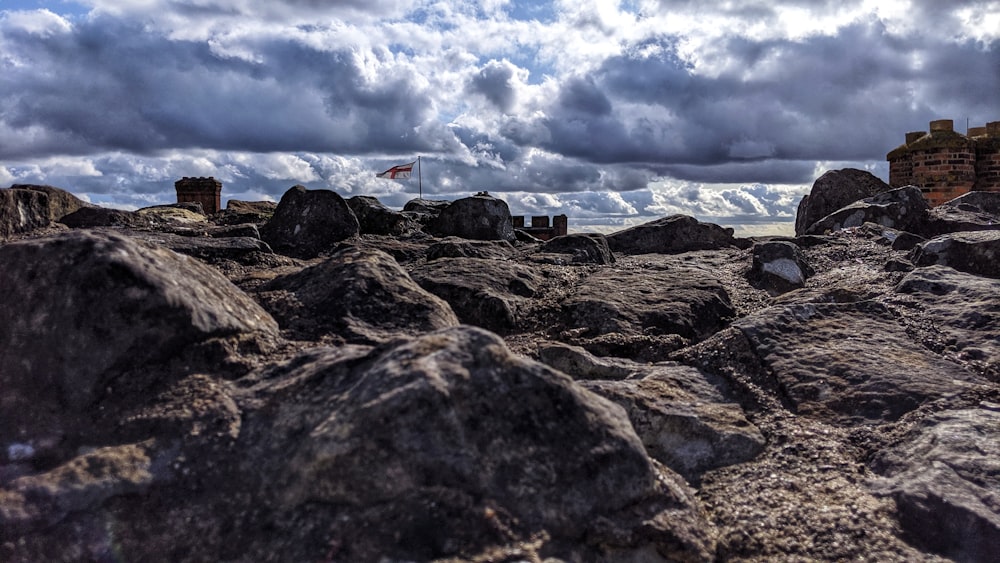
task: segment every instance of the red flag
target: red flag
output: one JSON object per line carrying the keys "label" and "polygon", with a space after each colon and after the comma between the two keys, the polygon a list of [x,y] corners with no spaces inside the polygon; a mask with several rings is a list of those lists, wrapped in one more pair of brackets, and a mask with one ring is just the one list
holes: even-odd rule
{"label": "red flag", "polygon": [[417,161],[409,163],[395,166],[381,173],[376,174],[377,179],[378,178],[396,179],[396,180],[409,178],[411,176],[412,170]]}

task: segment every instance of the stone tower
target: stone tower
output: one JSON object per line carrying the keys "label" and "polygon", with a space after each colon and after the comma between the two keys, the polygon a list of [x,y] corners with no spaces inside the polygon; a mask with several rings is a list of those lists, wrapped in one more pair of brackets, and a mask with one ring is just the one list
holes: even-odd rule
{"label": "stone tower", "polygon": [[185,177],[175,182],[178,203],[189,202],[197,202],[201,204],[206,214],[215,213],[221,209],[221,197],[222,183],[213,177]]}
{"label": "stone tower", "polygon": [[889,171],[889,184],[893,187],[912,185],[919,186],[930,205],[938,205],[972,191],[985,191],[1000,192],[1000,122],[991,122],[982,127],[970,128],[966,136],[953,131],[953,120],[937,120],[930,122],[930,132],[907,132],[904,144],[888,153]]}

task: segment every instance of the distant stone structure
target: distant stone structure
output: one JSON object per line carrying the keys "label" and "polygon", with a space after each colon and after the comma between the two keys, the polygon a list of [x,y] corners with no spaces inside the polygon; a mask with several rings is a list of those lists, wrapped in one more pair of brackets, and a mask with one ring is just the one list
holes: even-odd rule
{"label": "distant stone structure", "polygon": [[206,214],[216,213],[221,210],[221,197],[222,183],[213,177],[185,177],[175,182],[178,203],[191,202],[201,203],[203,209]]}
{"label": "distant stone structure", "polygon": [[930,132],[919,131],[906,133],[905,143],[887,154],[889,165],[889,184],[895,188],[910,185],[919,186],[925,198],[933,207],[972,191],[1000,192],[1000,121],[989,122],[983,127],[969,128],[967,136],[954,131],[953,120],[936,120],[930,122]]}
{"label": "distant stone structure", "polygon": [[531,216],[531,227],[525,227],[525,217],[521,216],[516,216],[512,217],[513,227],[521,230],[541,240],[549,240],[555,237],[566,235],[568,227],[568,217],[564,214],[556,215],[551,218],[551,225],[549,216]]}

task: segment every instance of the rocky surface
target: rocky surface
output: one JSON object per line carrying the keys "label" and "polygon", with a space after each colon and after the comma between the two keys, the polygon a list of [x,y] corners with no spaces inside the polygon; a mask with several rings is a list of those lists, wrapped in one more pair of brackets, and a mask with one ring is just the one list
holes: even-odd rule
{"label": "rocky surface", "polygon": [[430,222],[428,229],[430,233],[441,237],[454,236],[475,240],[498,240],[513,241],[515,237],[510,212],[506,202],[482,192],[478,195],[457,200],[442,209]]}
{"label": "rocky surface", "polygon": [[16,189],[0,189],[0,240],[4,239],[19,233],[29,232],[46,226],[50,223],[49,200],[48,195],[39,191]]}
{"label": "rocky surface", "polygon": [[[2,561],[170,560],[175,561],[843,561],[992,561],[1000,538],[1000,451],[1000,279],[995,268],[996,208],[988,196],[968,196],[929,211],[903,189],[826,210],[816,234],[749,241],[717,226],[676,215],[609,236],[576,234],[548,241],[444,238],[417,229],[396,236],[359,234],[349,206],[339,196],[292,188],[293,206],[231,205],[234,210],[182,223],[156,212],[140,225],[104,219],[99,230],[54,224],[38,193],[39,222],[21,224],[0,249],[0,557]],[[444,203],[406,212],[426,230]],[[261,243],[250,228],[266,233],[287,235],[285,246]]]}

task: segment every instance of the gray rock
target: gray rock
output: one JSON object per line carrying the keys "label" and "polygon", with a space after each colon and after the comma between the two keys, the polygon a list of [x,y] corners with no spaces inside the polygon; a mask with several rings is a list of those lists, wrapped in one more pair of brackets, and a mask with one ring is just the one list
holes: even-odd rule
{"label": "gray rock", "polygon": [[496,241],[483,241],[469,240],[456,237],[449,237],[427,247],[426,260],[431,261],[443,258],[473,258],[497,260],[509,260],[515,256],[515,250],[512,244],[506,240]]}
{"label": "gray rock", "polygon": [[583,386],[623,406],[649,455],[661,462],[690,481],[697,481],[705,471],[750,460],[762,451],[765,441],[758,428],[748,421],[739,405],[725,400],[718,392],[705,386],[703,375],[693,368],[678,366],[658,366],[646,370],[647,374],[644,378],[618,381],[583,381]]}
{"label": "gray rock", "polygon": [[672,215],[607,235],[608,246],[613,252],[627,254],[639,254],[654,253],[671,254],[697,250],[718,249],[743,244],[733,237],[733,229],[727,229],[711,223],[703,223],[690,216],[680,215]]}
{"label": "gray rock", "polygon": [[873,483],[874,490],[895,500],[899,521],[912,542],[956,561],[983,562],[995,560],[1000,539],[1000,403],[983,403],[979,408],[943,411],[930,416],[913,427],[899,444],[879,454],[872,465],[883,476]]}
{"label": "gray rock", "polygon": [[94,206],[81,208],[62,217],[60,222],[72,228],[85,229],[104,227],[139,229],[151,230],[157,224],[151,219],[133,211],[122,210],[99,207]]}
{"label": "gray rock", "polygon": [[275,390],[260,389],[262,406],[246,417],[245,441],[283,453],[247,456],[243,471],[264,487],[256,502],[278,505],[274,514],[301,514],[315,506],[338,506],[336,518],[331,517],[321,536],[338,538],[338,557],[348,560],[428,560],[467,553],[486,544],[545,532],[550,543],[569,545],[588,560],[602,559],[603,546],[650,550],[670,559],[705,560],[712,551],[710,528],[681,479],[650,461],[622,408],[580,387],[564,374],[511,354],[500,338],[477,328],[457,327],[379,349],[362,361],[341,358],[336,352],[297,360],[262,377]]}
{"label": "gray rock", "polygon": [[796,215],[795,228],[796,235],[802,235],[811,232],[810,227],[816,222],[844,207],[858,201],[892,189],[890,186],[869,172],[850,168],[828,171],[815,181],[809,194],[800,201]]}
{"label": "gray rock", "polygon": [[639,364],[618,358],[608,358],[595,356],[583,348],[558,342],[552,342],[539,346],[538,355],[540,361],[554,368],[570,375],[575,379],[580,380],[600,379],[617,380],[636,377],[640,374]]}
{"label": "gray rock", "polygon": [[458,325],[458,319],[447,303],[418,286],[390,255],[378,251],[346,247],[321,263],[296,273],[276,278],[259,288],[258,299],[284,329],[290,329],[300,338],[319,340],[325,335],[334,335],[354,343],[379,343],[404,335],[414,335],[433,330]]}
{"label": "gray rock", "polygon": [[436,217],[444,209],[451,205],[451,201],[445,201],[422,199],[414,199],[407,202],[403,207],[403,211],[408,212],[421,213],[430,215]]}
{"label": "gray rock", "polygon": [[453,236],[476,240],[502,240],[511,241],[515,240],[511,214],[505,201],[486,195],[478,195],[457,200],[444,208],[428,227],[429,232],[437,236]]}
{"label": "gray rock", "polygon": [[706,338],[722,328],[735,314],[726,291],[720,282],[709,271],[692,267],[673,267],[663,270],[600,270],[579,282],[561,304],[564,331],[579,336],[569,339],[569,343],[580,345],[594,353],[646,360],[664,359],[666,354],[695,340]]}
{"label": "gray rock", "polygon": [[48,197],[44,192],[18,189],[1,189],[0,194],[0,239],[5,239],[15,234],[27,232],[46,226],[50,223]]}
{"label": "gray rock", "polygon": [[[184,370],[210,366],[220,374],[227,373],[228,342],[268,345],[277,338],[278,326],[266,312],[212,268],[190,258],[116,234],[70,231],[62,235],[8,244],[0,248],[0,286],[11,299],[0,300],[0,386],[5,390],[0,440],[36,435],[52,415],[63,421],[62,413],[89,413],[96,401],[129,390],[138,394],[186,374]],[[175,363],[185,366],[165,376],[154,367]]]}
{"label": "gray rock", "polygon": [[536,253],[544,255],[548,254],[567,255],[566,263],[573,264],[591,264],[606,265],[615,263],[615,258],[608,245],[608,241],[604,235],[588,233],[574,233],[553,238],[542,244]]}
{"label": "gray rock", "polygon": [[791,242],[779,241],[771,241],[754,244],[752,251],[752,260],[749,278],[756,287],[767,290],[772,296],[779,295],[805,286],[806,279],[814,273],[799,247]]}
{"label": "gray rock", "polygon": [[872,302],[842,304],[810,303],[771,307],[734,323],[747,337],[775,381],[774,387],[786,396],[780,397],[798,413],[838,424],[869,424],[892,421],[928,401],[956,394],[987,382],[957,364],[944,359],[912,340],[885,307]]}
{"label": "gray rock", "polygon": [[382,204],[377,198],[369,196],[354,196],[347,199],[347,203],[358,219],[361,234],[390,235],[400,235],[418,229],[418,223],[411,218]]}
{"label": "gray rock", "polygon": [[878,194],[846,206],[820,219],[806,229],[805,234],[823,234],[824,232],[861,226],[868,222],[900,230],[920,233],[925,231],[929,207],[919,188],[915,186],[907,186]]}
{"label": "gray rock", "polygon": [[907,299],[902,303],[927,325],[934,328],[926,337],[940,343],[933,348],[995,381],[1000,381],[1000,280],[981,277],[942,266],[931,266],[914,270],[905,276],[896,287],[896,291]]}
{"label": "gray rock", "polygon": [[52,186],[46,185],[24,184],[13,184],[10,189],[21,189],[45,193],[48,197],[49,217],[51,221],[56,222],[66,215],[84,207],[92,207],[92,204],[83,201],[68,191]]}
{"label": "gray rock", "polygon": [[311,258],[332,250],[338,242],[356,236],[359,232],[359,222],[342,197],[331,190],[309,190],[302,186],[294,186],[283,195],[272,217],[261,230],[261,237],[277,252],[298,258]]}
{"label": "gray rock", "polygon": [[913,250],[910,257],[914,264],[918,266],[941,265],[948,266],[969,273],[1000,279],[1000,231],[970,231],[968,232],[952,233],[938,236],[919,245]]}
{"label": "gray rock", "polygon": [[448,302],[463,323],[470,324],[505,334],[523,324],[525,313],[542,282],[542,278],[530,268],[511,261],[487,260],[472,258],[442,258],[413,267],[411,275],[420,286]]}
{"label": "gray rock", "polygon": [[258,253],[272,253],[270,246],[258,238],[233,236],[227,237],[193,236],[184,236],[176,234],[163,232],[137,231],[124,230],[122,234],[127,234],[131,237],[186,255],[195,257],[211,263],[220,260],[243,261]]}
{"label": "gray rock", "polygon": [[218,225],[233,225],[250,223],[259,226],[266,224],[273,216],[277,207],[277,203],[269,201],[259,201],[251,202],[229,199],[225,209],[213,214],[211,221]]}
{"label": "gray rock", "polygon": [[[673,363],[643,364],[621,359],[596,358],[580,348],[551,345],[540,350],[540,359],[576,379],[587,379],[581,385],[615,402],[625,408],[631,422],[650,456],[660,461],[689,480],[697,480],[704,471],[750,460],[763,450],[764,439],[758,428],[748,421],[739,405],[727,399],[719,389],[727,386],[719,377],[706,374],[694,368]],[[618,376],[627,374],[627,379]]]}
{"label": "gray rock", "polygon": [[926,231],[930,236],[954,232],[1000,229],[1000,193],[975,191],[966,194],[932,208],[929,213],[928,226]]}

